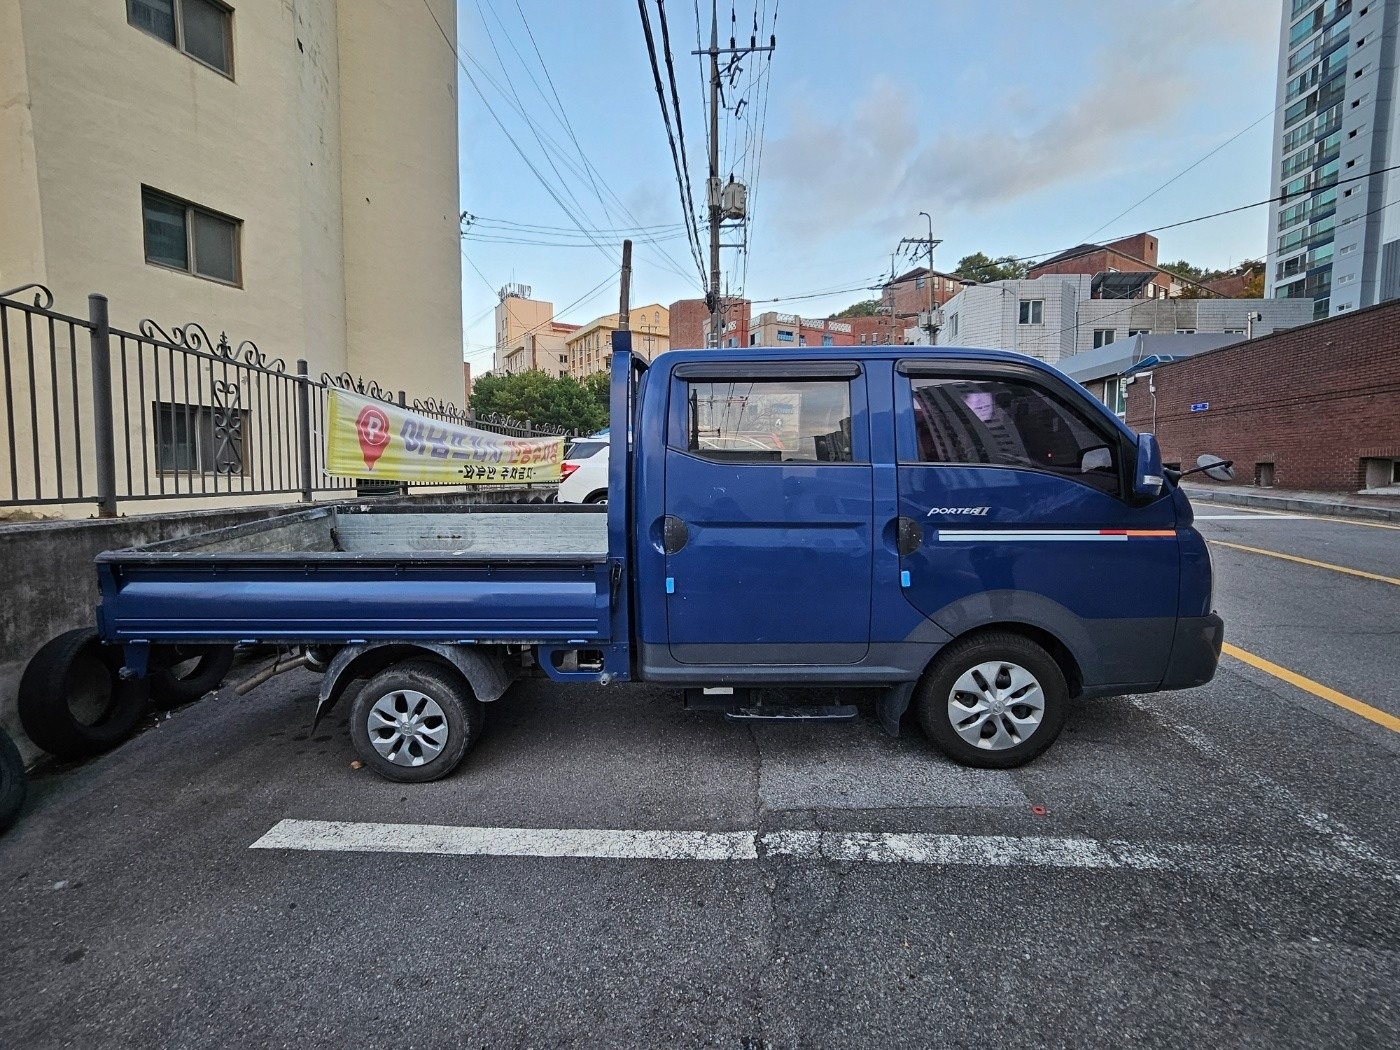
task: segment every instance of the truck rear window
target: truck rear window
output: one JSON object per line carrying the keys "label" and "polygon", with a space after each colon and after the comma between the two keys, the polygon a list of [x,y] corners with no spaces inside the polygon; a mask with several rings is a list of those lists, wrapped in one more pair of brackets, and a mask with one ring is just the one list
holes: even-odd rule
{"label": "truck rear window", "polygon": [[850,382],[819,380],[744,380],[693,382],[687,384],[688,433],[687,450],[706,459],[734,462],[852,462]]}

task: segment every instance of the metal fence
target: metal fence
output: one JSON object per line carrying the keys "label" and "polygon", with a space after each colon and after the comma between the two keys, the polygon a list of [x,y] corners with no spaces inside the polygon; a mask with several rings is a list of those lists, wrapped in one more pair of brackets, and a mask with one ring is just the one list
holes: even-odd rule
{"label": "metal fence", "polygon": [[324,438],[330,389],[338,388],[399,405],[440,420],[514,436],[560,435],[563,430],[495,416],[480,418],[436,397],[415,398],[348,373],[311,375],[306,360],[297,360],[293,369],[246,340],[234,344],[223,332],[216,340],[197,322],[165,329],[144,319],[133,333],[110,326],[105,296],[89,295],[87,318],[56,312],[49,289],[33,284],[0,292],[0,376],[4,397],[4,426],[0,433],[0,508],[94,504],[99,517],[115,517],[119,504],[176,499],[285,496],[311,502],[320,493],[379,493],[384,484],[326,475]]}

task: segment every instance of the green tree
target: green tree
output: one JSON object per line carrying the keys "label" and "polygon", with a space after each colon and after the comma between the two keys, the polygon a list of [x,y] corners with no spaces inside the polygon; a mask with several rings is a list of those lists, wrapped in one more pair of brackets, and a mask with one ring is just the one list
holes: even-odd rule
{"label": "green tree", "polygon": [[1012,256],[992,258],[981,252],[976,252],[959,260],[955,271],[956,275],[982,283],[1023,278],[1027,274],[1028,265]]}
{"label": "green tree", "polygon": [[835,318],[842,318],[875,316],[879,313],[880,300],[870,299],[855,303],[831,316]]}
{"label": "green tree", "polygon": [[583,433],[594,431],[607,424],[607,410],[594,391],[569,376],[554,378],[541,371],[532,370],[520,373],[504,375],[486,373],[475,381],[470,406],[479,415],[497,413],[535,424],[548,424]]}

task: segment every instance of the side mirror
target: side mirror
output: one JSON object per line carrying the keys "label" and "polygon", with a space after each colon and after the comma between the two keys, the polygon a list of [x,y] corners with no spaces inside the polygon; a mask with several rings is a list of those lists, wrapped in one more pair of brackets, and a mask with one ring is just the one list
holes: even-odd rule
{"label": "side mirror", "polygon": [[1161,493],[1164,482],[1160,450],[1154,434],[1144,433],[1138,436],[1136,462],[1133,481],[1133,491],[1136,496],[1144,498],[1154,498]]}
{"label": "side mirror", "polygon": [[1197,469],[1201,471],[1214,480],[1226,482],[1234,481],[1233,462],[1212,454],[1202,454],[1197,461]]}
{"label": "side mirror", "polygon": [[1110,471],[1113,467],[1112,453],[1106,445],[1085,450],[1081,456],[1080,473],[1089,473],[1095,471]]}

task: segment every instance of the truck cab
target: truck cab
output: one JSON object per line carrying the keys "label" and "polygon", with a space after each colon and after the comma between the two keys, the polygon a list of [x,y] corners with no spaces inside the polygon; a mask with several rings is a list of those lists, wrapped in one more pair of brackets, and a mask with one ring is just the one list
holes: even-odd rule
{"label": "truck cab", "polygon": [[[1211,564],[1185,495],[1164,477],[1152,436],[1139,437],[1086,391],[1048,366],[1020,355],[985,350],[899,347],[673,351],[638,373],[631,477],[613,481],[628,484],[636,622],[635,673],[643,680],[730,686],[807,683],[893,687],[921,683],[948,651],[993,634],[1022,640],[1053,659],[1070,697],[1108,695],[1187,687],[1209,681],[1218,658],[1223,626],[1211,610]],[[995,752],[996,720],[983,719],[977,750]],[[994,655],[980,674],[1002,674]]]}

